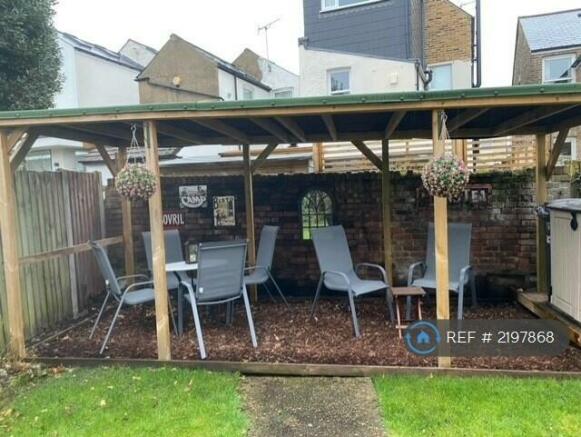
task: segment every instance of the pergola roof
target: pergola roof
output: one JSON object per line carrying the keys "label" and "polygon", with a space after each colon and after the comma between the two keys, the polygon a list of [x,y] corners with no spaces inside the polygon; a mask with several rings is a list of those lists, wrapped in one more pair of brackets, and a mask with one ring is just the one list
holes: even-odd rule
{"label": "pergola roof", "polygon": [[485,138],[509,135],[544,134],[570,128],[581,124],[581,84],[560,84],[440,91],[316,97],[305,98],[159,104],[93,108],[0,112],[0,128],[30,127],[41,135],[112,146],[127,144],[130,139],[130,123],[157,119],[160,147],[200,144],[270,144],[367,140],[422,138],[432,138],[432,110],[446,110],[451,138]]}

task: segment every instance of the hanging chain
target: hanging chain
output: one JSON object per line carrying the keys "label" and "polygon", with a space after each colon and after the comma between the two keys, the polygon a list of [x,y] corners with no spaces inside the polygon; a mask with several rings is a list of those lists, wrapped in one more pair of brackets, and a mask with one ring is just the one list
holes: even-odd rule
{"label": "hanging chain", "polygon": [[448,117],[445,111],[441,111],[441,122],[440,139],[443,143],[444,142],[450,139],[449,132],[447,126],[447,121]]}
{"label": "hanging chain", "polygon": [[130,159],[132,154],[134,162],[139,163],[145,163],[145,155],[139,144],[137,137],[137,126],[134,122],[131,126],[131,133],[132,137],[129,149],[129,157]]}

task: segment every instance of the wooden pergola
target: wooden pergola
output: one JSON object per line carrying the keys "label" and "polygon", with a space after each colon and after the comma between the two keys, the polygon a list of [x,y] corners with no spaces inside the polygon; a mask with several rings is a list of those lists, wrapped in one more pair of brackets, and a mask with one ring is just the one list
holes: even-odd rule
{"label": "wooden pergola", "polygon": [[[280,144],[350,141],[381,171],[384,251],[385,268],[392,277],[391,206],[389,167],[389,140],[394,139],[432,138],[435,156],[444,154],[445,144],[440,139],[440,112],[445,111],[448,119],[447,128],[452,139],[478,139],[514,135],[535,135],[537,146],[537,202],[541,204],[547,201],[547,181],[551,177],[569,130],[581,124],[581,84],[457,90],[437,92],[420,92],[227,102],[207,102],[61,110],[17,111],[0,113],[0,218],[12,354],[17,357],[25,357],[25,345],[20,277],[20,266],[23,261],[18,255],[18,221],[13,180],[13,174],[39,136],[81,141],[95,146],[114,175],[126,164],[131,137],[130,124],[137,124],[139,137],[145,146],[147,166],[159,178],[158,148],[197,145],[243,145],[247,235],[249,242],[249,263],[256,262],[253,199],[253,173]],[[149,201],[153,256],[158,354],[159,360],[171,360],[170,335],[162,214],[162,195],[159,189]],[[437,319],[449,319],[447,199],[435,197],[434,208],[437,274]],[[134,256],[130,202],[122,201],[124,251],[127,274],[134,273]],[[548,291],[544,244],[544,226],[537,222],[537,268],[539,291]],[[81,245],[39,255],[39,259],[67,255],[88,249],[88,245]],[[382,140],[382,156],[377,156],[364,142],[371,140]],[[256,159],[251,159],[250,145],[267,145]],[[105,147],[118,147],[117,160],[112,159]],[[549,135],[556,132],[558,136],[551,148],[547,147]],[[439,366],[450,367],[450,358],[440,357]],[[117,243],[121,238],[112,238],[104,243]]]}

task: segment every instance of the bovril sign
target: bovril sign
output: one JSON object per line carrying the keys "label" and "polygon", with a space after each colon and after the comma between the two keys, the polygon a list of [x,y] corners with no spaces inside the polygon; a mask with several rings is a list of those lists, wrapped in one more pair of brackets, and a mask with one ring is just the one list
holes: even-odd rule
{"label": "bovril sign", "polygon": [[169,211],[164,211],[163,213],[162,220],[164,229],[179,229],[185,226],[185,213],[179,210],[171,210]]}

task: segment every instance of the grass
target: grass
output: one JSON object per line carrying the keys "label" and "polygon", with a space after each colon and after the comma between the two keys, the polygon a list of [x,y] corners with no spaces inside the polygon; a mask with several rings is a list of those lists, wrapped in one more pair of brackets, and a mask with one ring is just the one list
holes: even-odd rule
{"label": "grass", "polygon": [[15,436],[93,436],[112,435],[135,436],[245,436],[248,424],[238,392],[239,377],[235,375],[213,373],[180,369],[142,369],[106,368],[89,370],[74,370],[55,377],[47,378],[39,383],[21,388],[5,409],[0,418],[0,430]]}
{"label": "grass", "polygon": [[386,427],[390,436],[415,436],[419,435],[436,436],[577,436],[581,435],[581,380],[486,378],[430,377],[398,376],[376,378],[374,382],[379,398]]}

